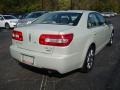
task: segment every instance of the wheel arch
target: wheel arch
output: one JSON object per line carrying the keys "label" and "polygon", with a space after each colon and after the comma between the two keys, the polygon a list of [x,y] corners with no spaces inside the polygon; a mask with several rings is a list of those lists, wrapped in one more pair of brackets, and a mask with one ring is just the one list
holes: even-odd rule
{"label": "wheel arch", "polygon": [[96,52],[96,46],[94,42],[89,46],[89,48],[92,47]]}
{"label": "wheel arch", "polygon": [[7,24],[8,24],[10,23],[6,22],[5,21],[4,26]]}
{"label": "wheel arch", "polygon": [[113,28],[112,32],[115,33],[115,30]]}
{"label": "wheel arch", "polygon": [[83,67],[86,56],[87,53],[90,47],[94,48],[95,52],[96,50],[96,46],[95,42],[91,41],[92,42],[88,42],[86,46],[84,47],[84,51],[82,57],[84,58],[82,60],[83,62],[81,67]]}

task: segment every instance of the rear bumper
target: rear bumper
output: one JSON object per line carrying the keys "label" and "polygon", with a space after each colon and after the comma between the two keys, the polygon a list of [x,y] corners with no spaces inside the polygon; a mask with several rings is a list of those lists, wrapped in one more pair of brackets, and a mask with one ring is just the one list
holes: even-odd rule
{"label": "rear bumper", "polygon": [[54,56],[50,54],[41,53],[37,52],[30,51],[23,49],[16,47],[18,46],[11,45],[10,48],[10,52],[12,57],[21,62],[22,62],[22,57],[23,53],[25,55],[32,56],[34,57],[34,61],[33,65],[30,66],[34,66],[40,68],[44,68],[54,70],[62,74],[65,73],[66,73],[75,69],[80,68],[80,59],[79,61],[77,57],[76,59],[76,54],[72,55],[61,55],[63,56],[59,55],[54,55]]}

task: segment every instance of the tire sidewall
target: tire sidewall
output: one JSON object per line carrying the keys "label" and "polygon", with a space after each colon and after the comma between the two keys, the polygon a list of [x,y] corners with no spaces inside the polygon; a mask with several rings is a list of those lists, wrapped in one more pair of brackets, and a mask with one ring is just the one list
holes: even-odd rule
{"label": "tire sidewall", "polygon": [[10,25],[7,23],[5,23],[5,29],[10,29]]}
{"label": "tire sidewall", "polygon": [[[95,53],[95,49],[92,47],[90,47],[87,52],[84,63],[82,68],[82,72],[86,73],[90,71],[92,70],[90,69],[92,69],[94,65]],[[93,50],[94,56],[93,55],[93,60],[91,68],[89,68],[87,67],[88,63],[87,64],[88,58],[88,56],[91,50]]]}
{"label": "tire sidewall", "polygon": [[[110,38],[108,45],[108,46],[112,46],[114,37],[114,32],[112,31]],[[112,39],[112,43],[111,41]]]}

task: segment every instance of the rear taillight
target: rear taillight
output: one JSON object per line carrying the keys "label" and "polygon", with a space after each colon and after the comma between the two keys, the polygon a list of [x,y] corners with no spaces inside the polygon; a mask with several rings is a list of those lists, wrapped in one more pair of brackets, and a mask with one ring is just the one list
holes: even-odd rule
{"label": "rear taillight", "polygon": [[12,33],[12,39],[20,41],[23,41],[23,37],[22,32],[13,30]]}
{"label": "rear taillight", "polygon": [[67,46],[71,43],[71,42],[73,39],[73,34],[60,34],[56,35],[52,34],[42,34],[39,39],[39,43],[42,45],[56,46],[62,46],[60,47]]}

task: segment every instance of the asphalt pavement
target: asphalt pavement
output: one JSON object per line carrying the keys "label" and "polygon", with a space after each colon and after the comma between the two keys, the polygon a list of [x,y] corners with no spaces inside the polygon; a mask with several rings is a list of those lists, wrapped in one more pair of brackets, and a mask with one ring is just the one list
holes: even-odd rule
{"label": "asphalt pavement", "polygon": [[0,30],[0,90],[120,90],[120,16],[110,17],[109,19],[113,24],[115,28],[115,31],[114,42],[113,46],[109,47],[106,46],[100,53],[96,55],[95,60],[95,65],[92,71],[88,73],[82,73],[78,70],[68,73],[64,75],[61,75],[55,72],[53,73],[48,73],[47,70],[32,67],[19,63],[11,57],[9,51],[9,47],[11,43],[11,31],[9,30]]}

